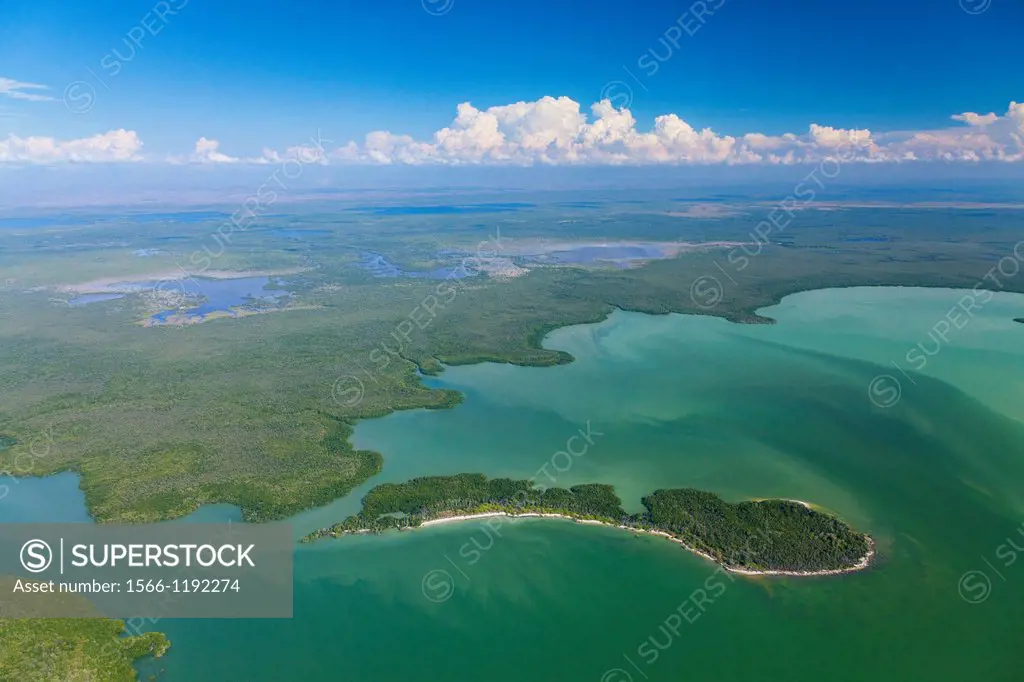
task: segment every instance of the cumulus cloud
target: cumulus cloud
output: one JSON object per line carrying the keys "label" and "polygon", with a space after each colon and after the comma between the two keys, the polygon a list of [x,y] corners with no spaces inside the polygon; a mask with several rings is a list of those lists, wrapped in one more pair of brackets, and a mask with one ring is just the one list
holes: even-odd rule
{"label": "cumulus cloud", "polygon": [[0,77],[0,96],[5,96],[14,99],[30,101],[45,101],[54,100],[51,96],[39,93],[40,90],[50,90],[47,86],[39,84],[23,82],[4,77]]}
{"label": "cumulus cloud", "polygon": [[[219,140],[201,137],[190,154],[162,157],[164,161],[181,164],[262,164],[286,162],[397,165],[621,165],[781,164],[817,163],[829,158],[866,163],[1024,161],[1024,103],[1011,102],[1005,114],[965,112],[950,117],[960,125],[934,130],[883,132],[810,123],[806,131],[771,135],[759,132],[731,135],[696,126],[673,113],[658,116],[647,130],[641,129],[632,112],[605,99],[590,106],[588,113],[572,98],[547,96],[534,101],[479,108],[468,102],[459,104],[452,122],[424,139],[389,131],[371,131],[361,142],[351,141],[337,148],[318,133],[308,144],[279,151],[265,148],[258,157],[232,156],[222,151]],[[142,143],[134,132],[121,130],[63,143],[50,138],[19,138],[12,135],[0,142],[0,162],[53,163],[63,161],[137,161]]]}
{"label": "cumulus cloud", "polygon": [[24,138],[11,134],[5,139],[0,139],[0,162],[38,164],[69,162],[77,163],[125,162],[141,160],[140,151],[143,145],[136,132],[119,129],[85,138],[60,141],[51,137],[32,136]]}
{"label": "cumulus cloud", "polygon": [[186,155],[171,155],[166,157],[166,161],[173,164],[224,164],[257,163],[266,162],[261,159],[245,159],[228,155],[220,151],[220,141],[201,136],[195,143],[193,153]]}
{"label": "cumulus cloud", "polygon": [[708,127],[699,129],[675,114],[659,115],[649,131],[638,130],[636,119],[627,108],[617,108],[607,99],[590,106],[590,116],[583,112],[579,103],[567,97],[544,97],[535,101],[495,106],[481,110],[468,103],[459,104],[454,121],[424,140],[380,130],[368,134],[361,144],[354,141],[333,151],[328,158],[343,163],[469,165],[473,164],[548,165],[584,164],[599,165],[783,164],[816,163],[831,156],[861,162],[1021,160],[1024,149],[1024,106],[1012,102],[1006,115],[966,113],[953,116],[954,120],[967,124],[967,128],[876,134],[867,129],[843,129],[812,123],[805,132],[770,135],[754,132],[738,136],[719,133]]}
{"label": "cumulus cloud", "polygon": [[257,161],[252,159],[243,159],[225,154],[220,151],[220,142],[215,139],[209,139],[201,136],[195,143],[193,152],[188,155],[172,155],[166,158],[172,164],[226,164],[249,163]]}
{"label": "cumulus cloud", "polygon": [[973,126],[984,126],[996,122],[1000,117],[993,112],[983,115],[972,112],[964,112],[966,113],[953,115],[951,120],[961,121]]}
{"label": "cumulus cloud", "polygon": [[1024,103],[1011,102],[1006,114],[1000,116],[993,113],[982,115],[972,112],[954,115],[951,119],[965,123],[967,127],[908,133],[901,139],[896,135],[888,148],[894,153],[902,153],[905,158],[920,160],[964,161],[968,162],[991,161],[1016,162],[1024,161]]}
{"label": "cumulus cloud", "polygon": [[231,156],[220,151],[220,144],[218,140],[200,137],[195,144],[194,151],[188,155],[171,155],[165,159],[172,164],[254,164],[261,165],[291,161],[297,161],[301,163],[326,163],[326,151],[323,143],[331,141],[320,138],[318,130],[317,138],[311,137],[309,144],[290,147],[282,153],[265,147],[259,157],[239,157]]}

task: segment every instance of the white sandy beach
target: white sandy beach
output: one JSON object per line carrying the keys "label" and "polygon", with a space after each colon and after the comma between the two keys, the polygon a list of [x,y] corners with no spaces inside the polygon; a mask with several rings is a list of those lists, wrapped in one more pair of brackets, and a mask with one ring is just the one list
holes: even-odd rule
{"label": "white sandy beach", "polygon": [[[678,544],[688,551],[714,563],[719,563],[714,557],[687,544],[678,538],[664,531],[639,529],[623,525],[610,524],[596,519],[581,519],[557,513],[537,513],[511,514],[501,511],[432,519],[421,523],[419,528],[457,522],[495,517],[528,518],[555,518],[571,520],[577,523],[612,527],[636,533],[660,536]],[[869,547],[868,553],[854,566],[838,569],[815,571],[751,570],[722,566],[728,571],[735,574],[749,576],[791,576],[800,577],[836,575],[858,571],[868,568],[875,554],[874,541],[866,535]],[[798,500],[787,500],[804,506],[811,509],[810,503]]]}

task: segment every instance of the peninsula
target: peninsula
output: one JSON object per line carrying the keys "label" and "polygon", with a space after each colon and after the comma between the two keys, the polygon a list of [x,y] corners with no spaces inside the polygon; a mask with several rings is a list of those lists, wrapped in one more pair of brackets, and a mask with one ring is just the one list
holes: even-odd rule
{"label": "peninsula", "polygon": [[302,540],[307,543],[318,538],[419,527],[448,522],[496,516],[564,518],[665,537],[731,571],[749,575],[821,575],[842,573],[867,568],[874,554],[873,541],[833,516],[815,510],[805,503],[791,500],[766,500],[729,503],[711,493],[688,488],[656,491],[642,499],[646,511],[627,515],[611,485],[589,484],[568,488],[535,488],[529,480],[489,479],[480,474],[461,474],[453,476],[421,477],[402,484],[383,484],[372,489],[364,498],[362,512],[330,527],[313,532]]}
{"label": "peninsula", "polygon": [[[80,595],[42,593],[23,598],[24,593],[11,593],[17,578],[5,575],[0,577],[0,592],[6,596],[0,606],[0,680],[66,680],[106,682],[131,682],[138,679],[135,663],[144,658],[161,658],[171,645],[164,634],[157,632],[141,632],[136,628],[129,629],[123,620],[94,617],[94,606]],[[40,600],[61,602],[69,614],[76,613],[77,617],[59,618],[37,618]]]}

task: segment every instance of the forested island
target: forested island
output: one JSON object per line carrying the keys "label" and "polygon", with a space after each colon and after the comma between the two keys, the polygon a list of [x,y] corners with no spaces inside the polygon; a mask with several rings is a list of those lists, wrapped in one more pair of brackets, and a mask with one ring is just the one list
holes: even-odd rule
{"label": "forested island", "polygon": [[1024,324],[1024,317],[1020,317],[1018,318],[1014,318],[1014,322],[1020,323]]}
{"label": "forested island", "polygon": [[688,488],[656,491],[642,499],[646,511],[628,515],[611,485],[587,484],[564,488],[535,488],[529,480],[489,479],[480,474],[461,474],[452,476],[423,477],[399,484],[385,484],[375,487],[365,496],[361,513],[304,537],[306,543],[321,537],[411,528],[433,523],[492,515],[564,517],[582,522],[602,523],[632,531],[663,535],[732,571],[759,574],[821,574],[849,571],[867,567],[873,554],[873,541],[835,517],[816,511],[800,501],[770,500],[729,503],[711,493]]}

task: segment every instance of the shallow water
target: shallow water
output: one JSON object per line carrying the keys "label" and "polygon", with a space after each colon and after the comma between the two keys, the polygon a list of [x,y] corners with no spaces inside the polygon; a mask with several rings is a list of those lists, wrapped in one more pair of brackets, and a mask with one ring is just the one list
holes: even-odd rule
{"label": "shallow water", "polygon": [[[917,372],[905,359],[964,293],[947,290],[865,288],[808,292],[761,311],[779,324],[742,326],[707,317],[615,314],[603,323],[557,330],[545,342],[575,355],[576,363],[547,369],[485,364],[451,368],[429,384],[461,390],[467,399],[453,410],[403,412],[357,425],[355,443],[385,453],[384,472],[345,499],[292,519],[298,535],[358,510],[358,498],[373,485],[423,475],[472,471],[522,477],[562,486],[595,481],[614,483],[627,508],[637,509],[642,495],[659,487],[694,486],[734,499],[777,496],[817,502],[877,538],[880,558],[871,570],[842,577],[749,579],[716,576],[716,567],[664,540],[559,521],[527,520],[455,524],[401,534],[328,540],[296,548],[295,619],[288,621],[164,621],[155,625],[174,642],[168,658],[143,665],[144,674],[165,670],[166,681],[280,680],[579,680],[611,682],[694,679],[815,681],[1018,680],[1016,654],[1024,610],[1024,562],[1008,563],[1007,538],[1016,536],[1024,513],[1024,326],[1011,322],[1024,308],[1024,296],[995,296]],[[880,375],[901,381],[895,403],[868,391]],[[593,441],[578,458],[557,455],[582,428]],[[222,504],[205,512],[209,521],[238,511]],[[37,499],[37,512],[48,513],[55,492]]]}
{"label": "shallow water", "polygon": [[256,276],[228,279],[190,278],[178,280],[123,282],[110,285],[121,293],[97,293],[81,295],[69,301],[69,305],[83,305],[123,298],[127,292],[158,291],[167,294],[183,295],[202,300],[200,304],[184,310],[165,310],[152,315],[151,320],[157,323],[165,323],[170,316],[179,315],[202,319],[213,312],[232,312],[232,308],[248,305],[257,302],[281,305],[291,294],[284,285],[267,277]]}
{"label": "shallow water", "polygon": [[[187,652],[167,659],[168,679],[184,679],[202,667],[199,679],[505,680],[798,680],[1015,680],[1015,634],[1023,624],[1024,574],[996,554],[1024,517],[1024,432],[1019,395],[1024,346],[1008,312],[1024,308],[1024,296],[997,296],[918,373],[905,366],[914,383],[893,368],[963,293],[948,290],[854,289],[795,295],[762,313],[778,318],[777,326],[737,326],[712,318],[617,313],[603,324],[558,330],[546,343],[573,353],[578,362],[553,369],[487,365],[451,368],[431,384],[464,391],[467,401],[453,410],[404,412],[358,425],[355,444],[385,452],[385,471],[350,497],[294,519],[301,532],[357,510],[357,498],[373,485],[422,475],[474,471],[544,480],[544,466],[559,486],[591,481],[613,482],[629,508],[638,508],[640,496],[658,487],[693,485],[736,499],[775,496],[810,500],[832,510],[879,539],[880,560],[869,572],[837,578],[737,580],[711,592],[715,567],[663,541],[568,523],[520,520],[489,529],[473,522],[402,534],[324,542],[298,549],[295,623],[234,623],[229,631],[203,623],[164,628]],[[899,401],[886,409],[873,403],[867,387],[881,374],[897,374],[904,383]],[[555,454],[589,421],[594,444],[568,467]],[[993,598],[972,604],[986,584],[959,580],[974,570],[985,571]],[[691,596],[701,588],[718,596],[698,610]],[[243,642],[257,646],[245,656],[229,653]]]}
{"label": "shallow water", "polygon": [[[213,312],[229,312],[233,308],[249,304],[257,300],[277,304],[281,303],[291,294],[277,283],[270,289],[271,280],[266,277],[246,277],[233,279],[216,279],[194,278],[171,282],[157,282],[142,283],[139,288],[153,288],[158,286],[168,291],[182,292],[188,295],[205,299],[200,305],[187,309],[180,314],[191,317],[204,318]],[[179,314],[175,309],[154,314],[151,319],[160,323],[165,322],[170,316]]]}

